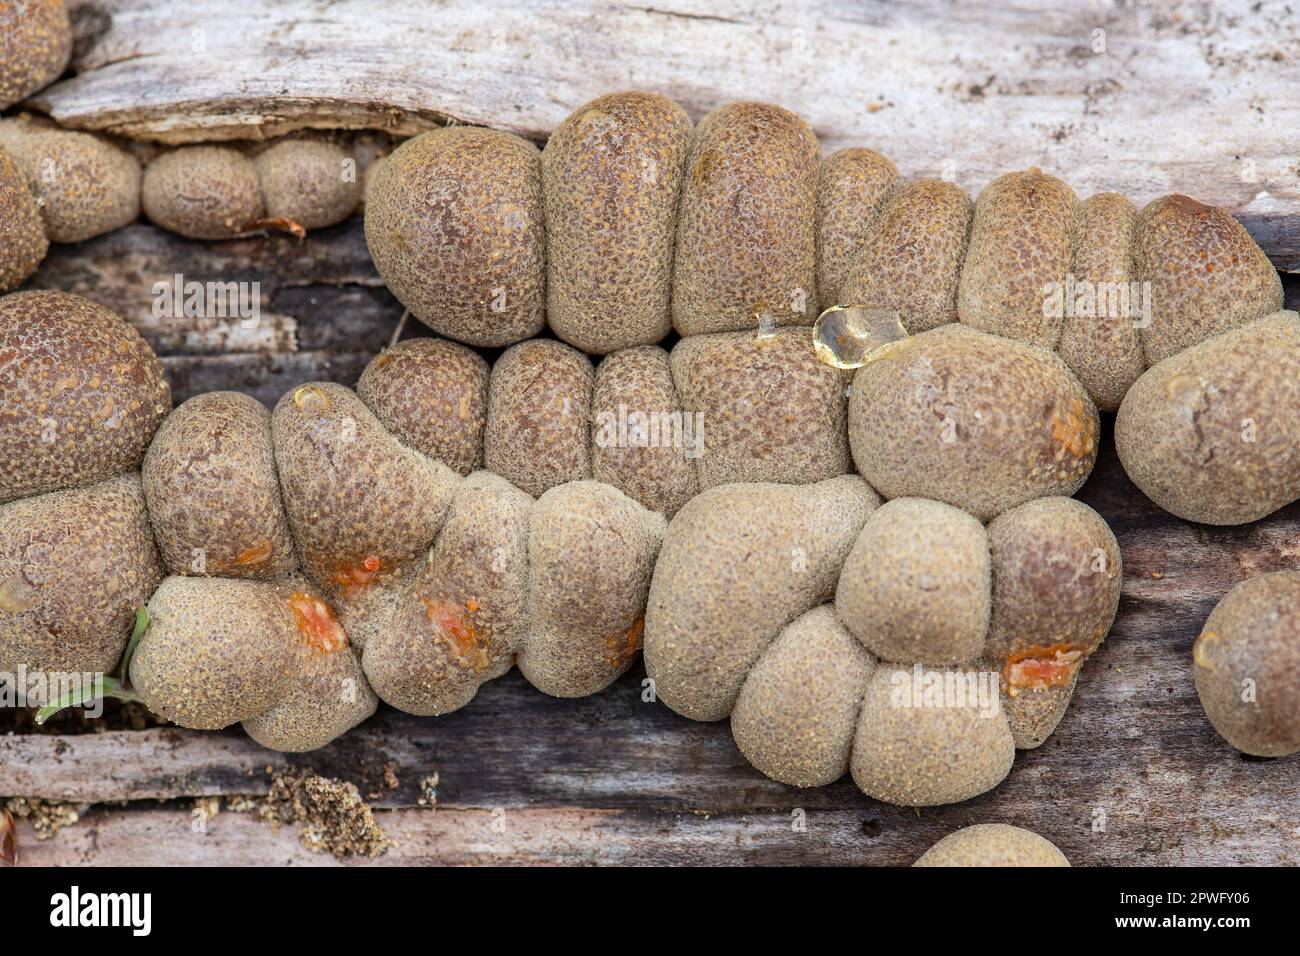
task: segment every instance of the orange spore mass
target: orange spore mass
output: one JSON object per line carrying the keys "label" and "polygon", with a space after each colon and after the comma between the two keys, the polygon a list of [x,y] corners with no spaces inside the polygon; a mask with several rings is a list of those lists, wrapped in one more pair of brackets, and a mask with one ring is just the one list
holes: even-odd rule
{"label": "orange spore mass", "polygon": [[486,662],[484,649],[480,645],[479,635],[471,622],[466,619],[460,607],[441,600],[424,600],[426,618],[436,631],[438,635],[446,640],[456,657],[469,661],[479,667]]}
{"label": "orange spore mass", "polygon": [[273,549],[273,543],[268,539],[242,551],[235,559],[236,565],[245,566],[265,563],[271,556]]}
{"label": "orange spore mass", "polygon": [[377,556],[370,555],[358,563],[341,565],[335,572],[330,582],[339,585],[347,594],[373,584],[381,569],[381,561]]}
{"label": "orange spore mass", "polygon": [[311,595],[301,592],[294,592],[289,599],[289,605],[294,614],[298,628],[313,648],[324,653],[332,653],[347,647],[347,636],[330,606],[322,600]]}
{"label": "orange spore mass", "polygon": [[1004,674],[1012,694],[1023,689],[1037,689],[1068,684],[1081,663],[1083,655],[1080,651],[1063,644],[1036,648],[1014,654],[1008,661],[1004,670]]}

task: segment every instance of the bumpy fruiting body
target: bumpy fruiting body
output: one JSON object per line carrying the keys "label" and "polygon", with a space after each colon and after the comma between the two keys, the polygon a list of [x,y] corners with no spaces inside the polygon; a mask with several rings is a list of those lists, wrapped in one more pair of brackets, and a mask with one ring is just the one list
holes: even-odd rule
{"label": "bumpy fruiting body", "polygon": [[848,302],[844,295],[847,269],[870,234],[882,209],[900,190],[900,177],[894,164],[876,151],[862,148],[848,148],[837,151],[821,163],[817,195],[817,287],[822,310]]}
{"label": "bumpy fruiting body", "polygon": [[542,177],[546,206],[547,316],[551,328],[563,340],[587,352],[599,354],[660,341],[670,330],[671,267],[677,204],[692,123],[681,106],[657,94],[623,93],[601,97],[581,107],[552,132],[542,155]]}
{"label": "bumpy fruiting body", "polygon": [[1300,397],[1300,316],[1293,312],[1278,312],[1220,334],[1165,359],[1147,371],[1127,393],[1115,422],[1115,442],[1120,459],[1135,484],[1162,508],[1184,519],[1217,525],[1246,523],[1260,518],[1300,497],[1300,445],[1296,442]]}
{"label": "bumpy fruiting body", "polygon": [[1134,241],[1137,211],[1127,199],[1113,192],[1094,195],[1077,206],[1072,273],[1085,305],[1091,300],[1092,308],[1074,309],[1074,314],[1066,316],[1061,327],[1058,351],[1101,410],[1117,409],[1125,394],[1146,368],[1138,320],[1122,304],[1133,301]]}
{"label": "bumpy fruiting body", "polygon": [[857,786],[875,798],[910,806],[964,801],[997,785],[1011,768],[1015,749],[1039,746],[1061,719],[1080,666],[1109,628],[1118,605],[1121,576],[1118,547],[1102,519],[1081,503],[1061,497],[1033,501],[1007,511],[985,529],[971,516],[934,500],[900,499],[882,505],[857,477],[845,476],[802,487],[736,483],[705,491],[690,501],[671,522],[651,586],[646,625],[646,665],[658,696],[675,710],[697,720],[730,717],[737,744],[758,770],[799,787],[829,783],[850,769]]}
{"label": "bumpy fruiting body", "polygon": [[[471,348],[436,338],[407,339],[380,354],[366,367],[357,385],[357,395],[369,406],[383,425],[404,443],[463,476],[483,466],[483,434],[486,426],[489,374],[489,364]],[[413,379],[422,383],[419,392],[408,387]]]}
{"label": "bumpy fruiting body", "polygon": [[0,392],[4,397],[5,428],[0,429],[0,502],[72,487],[83,487],[136,469],[158,425],[171,408],[170,392],[160,362],[135,330],[112,312],[80,296],[43,291],[15,293],[0,299]]}
{"label": "bumpy fruiting body", "polygon": [[[847,151],[821,163],[812,131],[794,115],[764,104],[733,104],[711,113],[692,134],[683,111],[661,97],[622,93],[584,106],[559,129],[545,153],[511,135],[457,127],[412,139],[376,168],[367,203],[366,236],[381,276],[424,323],[472,345],[512,345],[491,372],[474,353],[446,342],[407,343],[374,363],[355,392],[326,382],[295,388],[270,417],[252,401],[216,394],[183,406],[154,439],[139,486],[132,475],[156,422],[152,376],[142,373],[108,444],[59,458],[32,442],[32,425],[48,407],[78,422],[77,383],[46,394],[48,362],[25,388],[38,398],[20,405],[0,524],[0,598],[22,624],[0,633],[10,658],[100,662],[121,647],[132,599],[169,570],[132,673],[150,706],[192,727],[242,722],[255,738],[286,749],[314,748],[364,718],[379,696],[414,713],[445,713],[515,663],[541,690],[563,696],[593,693],[627,670],[643,638],[657,695],[700,720],[730,716],[739,747],[765,774],[806,787],[849,773],[868,795],[918,806],[965,799],[997,785],[1020,748],[1040,745],[1060,720],[1084,661],[1106,634],[1118,603],[1119,552],[1103,521],[1068,499],[1096,460],[1097,410],[1126,401],[1118,422],[1136,462],[1154,436],[1168,437],[1204,475],[1170,490],[1135,465],[1135,481],[1192,513],[1245,521],[1300,495],[1296,457],[1273,436],[1295,434],[1295,316],[1281,313],[1278,279],[1250,237],[1225,214],[1173,196],[1138,213],[1119,196],[1078,200],[1066,184],[1033,170],[995,179],[974,204],[954,185],[925,180],[901,189],[893,166],[870,150]],[[212,146],[165,152],[145,173],[145,209],[155,221],[198,237],[234,236],[267,216],[313,226],[337,220],[357,200],[345,153],[326,143],[288,140],[255,156]],[[913,337],[868,357],[846,400],[840,372],[817,363],[806,330],[820,298],[892,312]],[[81,550],[106,556],[55,602],[33,557],[31,529],[40,532],[36,556]],[[1078,308],[1073,282],[1116,288],[1115,308]],[[604,358],[599,368],[569,344],[535,340],[547,301],[558,336]],[[1258,456],[1225,443],[1233,416],[1261,447]],[[126,342],[108,372],[135,375],[145,364]],[[670,317],[683,338],[669,356],[656,346]],[[96,614],[63,633],[58,622],[96,599]],[[26,207],[0,191],[0,227]],[[105,521],[123,532],[122,554],[103,547]],[[16,244],[15,280],[34,258]],[[144,571],[132,579],[113,570],[132,559]],[[0,347],[0,376],[15,365]]]}
{"label": "bumpy fruiting body", "polygon": [[0,145],[0,293],[14,289],[36,270],[48,250],[48,242],[36,202],[30,192],[20,167],[13,157]]}
{"label": "bumpy fruiting body", "polygon": [[814,482],[847,472],[850,466],[845,427],[847,403],[845,374],[818,361],[806,329],[779,329],[767,334],[746,331],[691,336],[680,341],[671,352],[672,374],[685,412],[701,415],[704,449],[696,464],[701,489],[736,481]]}
{"label": "bumpy fruiting body", "polygon": [[334,225],[351,215],[361,199],[361,184],[355,160],[338,145],[321,140],[295,138],[279,141],[255,157],[254,163],[266,216],[273,220],[284,219],[310,230]]}
{"label": "bumpy fruiting body", "polygon": [[983,650],[990,617],[991,564],[985,531],[978,521],[961,510],[928,499],[900,498],[887,503],[869,517],[847,558],[839,582],[835,603],[843,621],[869,651],[889,661],[912,660],[932,664],[956,664],[976,660]]}
{"label": "bumpy fruiting body", "polygon": [[0,110],[6,109],[52,83],[67,67],[72,52],[72,36],[68,16],[62,0],[25,0],[21,2],[0,2]]}
{"label": "bumpy fruiting body", "polygon": [[923,854],[913,865],[917,867],[1069,867],[1069,861],[1054,844],[1032,831],[1004,824],[977,824],[957,831],[942,839]]}
{"label": "bumpy fruiting body", "polygon": [[1284,757],[1300,752],[1300,572],[1286,571],[1260,575],[1235,586],[1213,610],[1193,647],[1195,685],[1200,701],[1216,731],[1236,749],[1261,757]]}
{"label": "bumpy fruiting body", "polygon": [[484,450],[486,468],[508,479],[535,497],[554,485],[590,477],[590,405],[595,372],[585,355],[567,346],[546,339],[523,342],[506,351],[494,366],[487,414],[488,424]]}
{"label": "bumpy fruiting body", "polygon": [[158,429],[142,463],[142,477],[151,521],[170,574],[276,579],[290,574],[298,564],[283,508],[271,442],[270,415],[256,399],[235,392],[215,392],[197,396],[182,404]]}
{"label": "bumpy fruiting body", "polygon": [[596,369],[592,400],[592,423],[591,472],[594,479],[612,485],[650,509],[671,518],[698,490],[695,462],[704,454],[701,418],[682,411],[668,353],[653,345],[617,351],[605,357]]}
{"label": "bumpy fruiting body", "polygon": [[149,600],[150,627],[131,661],[130,680],[152,711],[183,726],[199,729],[219,729],[255,716],[278,703],[292,683],[298,634],[290,606],[280,598],[274,586],[263,582],[215,578],[168,577]]}
{"label": "bumpy fruiting body", "polygon": [[1062,317],[1045,314],[1043,289],[1050,283],[1063,284],[1070,268],[1076,200],[1073,190],[1057,179],[1034,170],[1004,174],[981,191],[976,203],[957,298],[958,317],[963,324],[980,331],[1005,336],[1050,350],[1058,344]]}
{"label": "bumpy fruiting body", "polygon": [[1050,351],[956,325],[947,325],[910,338],[855,373],[848,411],[849,442],[859,473],[886,497],[915,496],[934,498],[967,511],[983,521],[1032,498],[1073,493],[1087,480],[1096,458],[1100,423],[1096,407],[1061,360]]}
{"label": "bumpy fruiting body", "polygon": [[106,479],[89,487],[55,491],[0,505],[0,670],[14,675],[24,665],[30,673],[111,673],[124,649],[137,611],[161,580],[164,572],[155,548],[138,477],[125,475]]}
{"label": "bumpy fruiting body", "polygon": [[139,216],[142,172],[137,158],[106,139],[89,133],[62,130],[50,124],[22,117],[0,121],[0,147],[8,149],[17,161],[40,208],[47,238],[52,242],[67,243],[82,241],[128,225]]}
{"label": "bumpy fruiting body", "polygon": [[865,305],[893,313],[910,333],[916,334],[956,320],[956,298],[961,264],[966,251],[972,203],[960,187],[938,180],[920,180],[907,186],[889,199],[859,246],[836,267],[825,249],[823,270],[838,269],[845,273],[839,304]]}
{"label": "bumpy fruiting body", "polygon": [[726,485],[703,491],[684,506],[670,524],[652,581],[646,615],[645,660],[659,698],[679,713],[696,720],[718,720],[730,714],[751,666],[788,623],[831,598],[843,560],[867,515],[879,505],[879,498],[859,477],[846,475],[802,487],[763,483]]}
{"label": "bumpy fruiting body", "polygon": [[1177,194],[1153,200],[1140,214],[1136,235],[1135,259],[1138,278],[1150,283],[1151,321],[1140,330],[1147,364],[1152,366],[1191,346],[1281,308],[1282,294],[1279,274],[1245,229],[1226,212]]}
{"label": "bumpy fruiting body", "polygon": [[514,135],[479,128],[457,127],[431,131],[408,141],[387,157],[371,183],[365,209],[366,239],[375,265],[390,290],[419,320],[441,335],[474,345],[501,347],[538,333],[544,323],[546,247],[539,151]]}
{"label": "bumpy fruiting body", "polygon": [[149,163],[143,174],[141,199],[144,212],[155,224],[191,239],[227,239],[248,230],[265,215],[255,164],[243,153],[225,146],[186,146],[162,154]]}
{"label": "bumpy fruiting body", "polygon": [[747,330],[776,325],[809,325],[815,317],[816,226],[819,147],[813,131],[800,117],[778,107],[760,103],[733,103],[714,110],[699,123],[691,141],[678,216],[672,300],[673,323],[680,335]]}

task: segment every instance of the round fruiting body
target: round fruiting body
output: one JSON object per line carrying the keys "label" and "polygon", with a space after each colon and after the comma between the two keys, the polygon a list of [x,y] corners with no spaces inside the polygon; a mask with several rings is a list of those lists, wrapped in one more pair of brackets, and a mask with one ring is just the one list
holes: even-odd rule
{"label": "round fruiting body", "polygon": [[547,321],[560,339],[586,352],[603,355],[623,348],[658,343],[671,326],[670,304],[675,221],[691,124],[683,108],[659,94],[633,92],[604,95],[580,107],[552,133],[541,156],[546,209],[547,279]]}
{"label": "round fruiting body", "polygon": [[390,290],[415,317],[439,334],[471,345],[495,347],[513,344],[537,334],[544,325],[546,246],[539,151],[531,144],[507,133],[468,126],[429,131],[406,142],[385,159],[370,183],[365,210],[365,237],[377,270]]}
{"label": "round fruiting body", "polygon": [[24,666],[30,674],[105,674],[113,672],[125,647],[137,612],[164,577],[137,476],[114,477],[92,486],[32,496],[0,506],[0,671],[15,675]]}
{"label": "round fruiting body", "polygon": [[1284,757],[1300,752],[1300,571],[1284,571],[1260,575],[1240,583],[1229,592],[1212,611],[1193,648],[1195,686],[1203,707],[1216,731],[1236,749],[1260,757]]}
{"label": "round fruiting body", "polygon": [[900,177],[893,163],[876,151],[863,148],[846,148],[838,151],[821,162],[817,195],[817,287],[822,310],[838,305],[852,304],[844,297],[845,280],[862,247],[872,233],[881,209],[900,189]]}
{"label": "round fruiting body", "polygon": [[954,664],[972,661],[982,654],[990,616],[991,568],[988,543],[983,526],[972,516],[940,502],[917,498],[900,498],[886,503],[868,517],[840,573],[835,605],[841,620],[869,651],[887,662]]}
{"label": "round fruiting body", "polygon": [[228,146],[184,146],[164,153],[148,164],[143,174],[141,202],[145,215],[155,224],[191,239],[212,240],[228,239],[246,231],[263,218],[265,214],[256,167],[244,153]]}
{"label": "round fruiting body", "polygon": [[151,711],[186,728],[219,729],[262,714],[282,700],[295,678],[299,633],[291,606],[275,585],[263,582],[216,578],[170,577],[162,582],[147,603],[150,622],[130,664],[130,683]]}
{"label": "round fruiting body", "polygon": [[480,355],[466,346],[433,337],[409,339],[387,349],[368,364],[357,383],[357,394],[387,429],[406,444],[463,476],[482,466],[488,399],[489,365]]}
{"label": "round fruiting body", "polygon": [[63,243],[78,242],[124,227],[139,217],[142,173],[136,157],[104,138],[85,132],[64,130],[52,125],[23,118],[0,121],[0,145],[9,150],[17,160],[37,201],[49,241]]}
{"label": "round fruiting body", "polygon": [[957,831],[942,839],[923,854],[913,865],[917,867],[1069,867],[1069,861],[1054,844],[1032,831],[1004,824],[977,824]]}
{"label": "round fruiting body", "polygon": [[16,288],[38,268],[48,250],[48,241],[37,203],[31,193],[19,164],[4,148],[0,148],[0,294]]}
{"label": "round fruiting body", "polygon": [[4,110],[52,83],[67,67],[72,52],[72,35],[68,15],[62,0],[10,0],[0,4],[0,110]]}
{"label": "round fruiting body", "polygon": [[1194,345],[1150,368],[1125,395],[1115,421],[1115,446],[1125,470],[1134,483],[1161,508],[1185,520],[1231,526],[1257,520],[1300,497],[1300,350],[1300,316],[1293,312],[1276,312]]}
{"label": "round fruiting body", "polygon": [[282,577],[296,569],[297,560],[282,502],[273,453],[269,412],[255,398],[235,392],[212,392],[189,399],[163,421],[145,457],[141,471],[151,519],[170,574],[272,579]]}
{"label": "round fruiting body", "polygon": [[1035,497],[1074,494],[1086,480],[1096,460],[1099,426],[1097,408],[1062,361],[1052,352],[999,336],[977,332],[962,325],[948,325],[906,339],[860,369],[854,377],[848,412],[849,445],[859,473],[886,498],[909,496],[934,498],[964,510],[983,521]]}
{"label": "round fruiting body", "polygon": [[58,292],[34,291],[16,293],[0,298],[0,392],[4,397],[6,427],[0,430],[0,501],[90,484],[137,469],[156,428],[171,408],[170,390],[158,359],[133,327],[107,309],[79,296]]}
{"label": "round fruiting body", "polygon": [[811,324],[816,314],[817,294],[815,284],[817,186],[820,164],[818,140],[809,125],[793,113],[769,104],[744,102],[725,105],[708,114],[693,132],[678,215],[672,305],[674,327],[682,335]]}
{"label": "round fruiting body", "polygon": [[361,197],[361,183],[355,159],[337,144],[317,139],[294,138],[278,142],[256,156],[254,162],[266,215],[269,219],[286,219],[309,230],[330,226],[347,219],[357,207]]}

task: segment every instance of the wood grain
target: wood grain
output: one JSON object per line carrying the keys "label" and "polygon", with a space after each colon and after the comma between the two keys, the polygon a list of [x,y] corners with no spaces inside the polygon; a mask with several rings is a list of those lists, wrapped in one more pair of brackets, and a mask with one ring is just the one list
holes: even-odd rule
{"label": "wood grain", "polygon": [[73,0],[77,75],[40,93],[30,103],[66,125],[162,142],[263,138],[306,127],[373,128],[404,136],[447,120],[505,128],[540,141],[572,110],[598,94],[626,88],[654,89],[680,100],[696,119],[726,101],[742,98],[776,101],[808,118],[827,149],[868,144],[890,156],[907,176],[940,175],[974,192],[1002,172],[1035,164],[1068,180],[1084,196],[1113,189],[1141,203],[1166,192],[1182,192],[1237,213],[1282,270],[1300,270],[1300,98],[1300,20],[1287,0],[1161,0],[1128,4],[1034,0],[996,7],[974,0],[847,4],[810,0],[773,5],[751,0],[572,0],[560,3],[388,0],[379,11],[369,0],[294,0],[258,6],[240,0]]}

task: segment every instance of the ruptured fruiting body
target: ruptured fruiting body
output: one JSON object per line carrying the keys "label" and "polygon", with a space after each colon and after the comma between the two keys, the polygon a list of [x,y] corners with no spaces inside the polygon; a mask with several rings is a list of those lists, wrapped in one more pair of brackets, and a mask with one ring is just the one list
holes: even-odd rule
{"label": "ruptured fruiting body", "polygon": [[0,146],[0,294],[14,289],[36,270],[48,251],[48,243],[38,206],[29,189],[19,164],[7,150]]}
{"label": "ruptured fruiting body", "polygon": [[1212,611],[1193,647],[1195,686],[1202,705],[1216,731],[1236,750],[1262,757],[1283,757],[1300,753],[1300,571],[1283,571],[1259,575],[1235,586]]}
{"label": "ruptured fruiting body", "polygon": [[68,15],[62,0],[25,0],[0,3],[0,110],[6,109],[52,83],[67,67],[72,52],[72,35]]}
{"label": "ruptured fruiting body", "polygon": [[243,152],[228,146],[184,146],[162,154],[149,163],[143,174],[141,202],[145,215],[155,224],[188,238],[206,240],[229,239],[254,227],[265,215],[256,166]]}
{"label": "ruptured fruiting body", "polygon": [[552,132],[541,157],[546,209],[547,318],[557,337],[586,352],[601,355],[632,346],[655,344],[665,337],[671,326],[672,255],[677,206],[692,123],[682,107],[658,94],[620,93],[601,97],[581,107]]}
{"label": "ruptured fruiting body", "polygon": [[965,510],[984,522],[1013,506],[1037,497],[1074,494],[1089,476],[1098,451],[1099,421],[1096,407],[1063,362],[1052,352],[1003,337],[978,332],[961,325],[947,325],[909,338],[859,370],[854,377],[848,410],[848,440],[859,473],[886,498],[913,496],[934,498]]}
{"label": "ruptured fruiting body", "polygon": [[1117,613],[1122,581],[1122,561],[1118,542],[1102,517],[1081,502],[1070,498],[1056,497],[1030,501],[995,518],[986,528],[993,569],[992,612],[983,656],[1002,675],[1003,705],[1017,748],[1029,750],[1042,744],[1052,734],[1069,704],[1083,662],[1096,650],[1110,629]]}
{"label": "ruptured fruiting body", "polygon": [[150,516],[169,574],[271,579],[281,578],[296,570],[297,559],[282,505],[272,446],[270,416],[263,405],[249,396],[232,392],[216,392],[198,395],[182,404],[160,425],[142,464],[142,478]]}
{"label": "ruptured fruiting body", "polygon": [[1048,840],[1029,830],[1005,824],[977,824],[959,830],[940,840],[920,857],[913,865],[917,867],[1067,867],[1071,864],[1061,851]]}
{"label": "ruptured fruiting body", "polygon": [[1115,421],[1115,441],[1120,460],[1132,481],[1162,509],[1187,520],[1217,525],[1233,525],[1255,521],[1300,497],[1300,447],[1296,440],[1300,411],[1300,315],[1284,310],[1250,322],[1192,346],[1154,365],[1128,390]]}
{"label": "ruptured fruiting body", "polygon": [[9,151],[18,163],[39,206],[47,238],[50,242],[66,243],[79,242],[123,227],[134,221],[140,213],[141,167],[135,156],[105,138],[84,132],[70,131],[25,116],[0,121],[0,146]]}
{"label": "ruptured fruiting body", "polygon": [[365,237],[377,270],[390,290],[415,317],[439,334],[475,346],[506,346],[536,334],[544,325],[546,246],[539,152],[533,145],[511,134],[472,127],[455,127],[430,131],[405,142],[385,160],[370,185],[365,208]]}
{"label": "ruptured fruiting body", "polygon": [[690,145],[678,215],[672,299],[673,324],[680,335],[762,329],[783,325],[810,325],[814,319],[817,296],[815,285],[817,188],[820,163],[818,140],[809,125],[793,113],[769,104],[744,102],[725,105],[708,114],[695,129]]}

